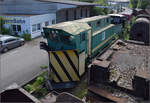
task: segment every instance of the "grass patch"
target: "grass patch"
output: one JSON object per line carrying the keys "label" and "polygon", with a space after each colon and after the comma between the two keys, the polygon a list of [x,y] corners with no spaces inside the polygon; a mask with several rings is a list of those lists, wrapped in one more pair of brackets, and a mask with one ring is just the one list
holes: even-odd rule
{"label": "grass patch", "polygon": [[81,99],[86,95],[88,90],[87,87],[87,79],[85,79],[81,80],[78,84],[77,87],[75,87],[71,93]]}

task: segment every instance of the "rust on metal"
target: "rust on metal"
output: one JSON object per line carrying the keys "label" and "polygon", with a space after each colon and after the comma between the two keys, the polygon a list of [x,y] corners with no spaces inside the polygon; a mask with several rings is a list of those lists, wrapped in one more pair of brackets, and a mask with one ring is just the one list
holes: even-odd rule
{"label": "rust on metal", "polygon": [[109,61],[104,61],[94,60],[92,64],[95,65],[105,68],[108,68],[111,62]]}
{"label": "rust on metal", "polygon": [[112,55],[113,51],[114,50],[107,50],[103,55],[97,58],[97,60],[102,60],[100,61],[106,60]]}
{"label": "rust on metal", "polygon": [[94,93],[106,98],[113,101],[117,103],[127,103],[127,99],[123,98],[118,98],[114,96],[113,96],[108,92],[101,89],[97,87],[92,85],[93,86],[89,86],[88,89],[89,91],[94,92]]}

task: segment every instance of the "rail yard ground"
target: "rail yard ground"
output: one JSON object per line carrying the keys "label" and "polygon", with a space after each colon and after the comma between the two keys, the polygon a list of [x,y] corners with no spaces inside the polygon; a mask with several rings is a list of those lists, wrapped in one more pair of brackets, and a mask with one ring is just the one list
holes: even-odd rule
{"label": "rail yard ground", "polygon": [[[86,100],[91,101],[91,103],[96,102],[113,102],[120,101],[117,103],[149,103],[149,101],[148,100],[144,100],[145,98],[147,99],[149,95],[149,89],[145,89],[150,88],[150,87],[146,87],[142,82],[134,79],[138,77],[150,82],[150,57],[149,59],[150,53],[149,55],[150,50],[149,46],[146,46],[142,44],[137,43],[125,42],[121,40],[119,40],[113,44],[108,50],[99,56],[95,57],[92,62],[92,65],[97,65],[97,64],[93,64],[95,60],[99,60],[103,63],[108,63],[105,61],[110,61],[110,65],[102,65],[106,67],[108,66],[108,68],[104,68],[109,70],[109,79],[108,83],[104,82],[106,80],[104,79],[103,78],[103,82],[95,82],[95,80],[92,80],[88,72],[77,85],[75,88],[68,90],[60,91],[56,91],[59,92],[68,92],[72,94],[85,101]],[[97,90],[96,93],[91,92],[90,89]],[[98,69],[101,69],[102,64],[98,64]],[[88,84],[88,79],[90,79],[90,81]],[[92,85],[95,88],[91,88]],[[98,80],[102,78],[97,78]],[[144,89],[143,90],[143,86],[145,86]],[[91,69],[95,69],[93,68],[88,68]],[[140,85],[139,86],[139,81],[140,83]],[[102,95],[97,95],[100,94]]]}
{"label": "rail yard ground", "polygon": [[[144,102],[146,101],[142,99],[144,98],[149,99],[149,97],[150,89],[149,91],[150,85],[150,57],[149,59],[150,53],[149,55],[150,50],[149,46],[146,46],[140,43],[141,44],[138,43],[124,42],[120,40],[118,40],[115,44],[110,47],[104,54],[99,57],[96,57],[99,59],[102,58],[106,60],[103,60],[101,59],[101,62],[108,61],[110,62],[110,65],[105,69],[108,69],[109,73],[109,83],[102,83],[104,82],[94,83],[99,89],[107,91],[111,95],[118,98],[122,98],[127,100],[126,103],[139,103]],[[100,66],[96,68],[101,69],[102,64],[94,64],[92,65],[96,65]],[[148,81],[147,83],[141,81]],[[101,81],[105,81],[105,79],[104,79]],[[140,78],[141,79],[136,79],[136,78]],[[90,69],[95,69],[93,68],[92,68]],[[92,81],[91,79],[92,83],[94,80]],[[108,57],[106,58],[103,57]],[[109,57],[108,55],[109,53]]]}
{"label": "rail yard ground", "polygon": [[48,65],[48,60],[47,53],[45,51],[41,50],[40,49],[39,45],[40,41],[45,41],[40,37],[28,42],[23,46],[9,51],[9,52],[2,54],[0,54],[0,91],[2,90],[13,83],[17,83],[20,86],[24,85],[36,76],[41,72],[41,70],[40,66],[43,65]]}

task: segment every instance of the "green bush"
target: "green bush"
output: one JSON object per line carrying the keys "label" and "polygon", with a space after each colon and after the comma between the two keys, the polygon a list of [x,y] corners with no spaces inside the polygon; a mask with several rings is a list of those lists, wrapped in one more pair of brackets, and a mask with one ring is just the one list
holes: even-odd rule
{"label": "green bush", "polygon": [[23,34],[22,36],[26,41],[30,41],[31,39],[31,35],[29,34],[25,34],[27,33]]}
{"label": "green bush", "polygon": [[32,85],[28,84],[25,86],[24,85],[24,89],[29,92],[33,91],[34,89]]}
{"label": "green bush", "polygon": [[47,69],[49,67],[46,65],[41,65],[40,68],[43,69]]}
{"label": "green bush", "polygon": [[6,28],[2,28],[1,30],[1,34],[4,34],[11,35],[11,30]]}
{"label": "green bush", "polygon": [[48,92],[45,88],[37,88],[35,92],[34,93],[35,97],[40,98],[44,97]]}

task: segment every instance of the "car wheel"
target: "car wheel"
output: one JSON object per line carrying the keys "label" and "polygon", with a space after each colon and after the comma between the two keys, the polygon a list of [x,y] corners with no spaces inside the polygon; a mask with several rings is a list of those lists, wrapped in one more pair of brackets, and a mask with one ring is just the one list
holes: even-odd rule
{"label": "car wheel", "polygon": [[8,48],[4,48],[3,51],[4,53],[8,51]]}

